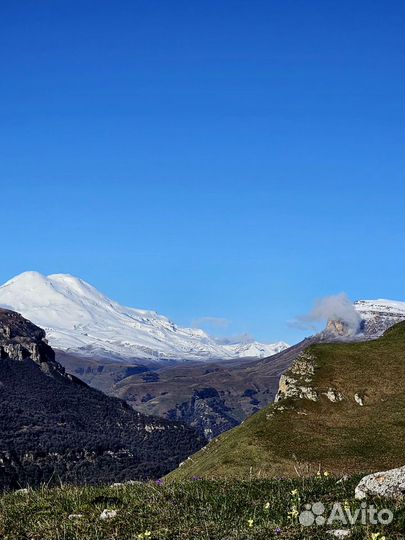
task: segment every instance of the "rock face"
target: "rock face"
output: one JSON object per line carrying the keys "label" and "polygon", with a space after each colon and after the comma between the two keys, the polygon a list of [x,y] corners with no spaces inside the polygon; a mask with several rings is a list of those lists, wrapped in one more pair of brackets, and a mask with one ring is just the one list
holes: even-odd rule
{"label": "rock face", "polygon": [[276,396],[275,401],[276,402],[289,398],[293,398],[308,399],[313,401],[317,401],[319,397],[317,392],[310,386],[315,368],[315,357],[304,350],[296,359],[289,370],[281,376],[279,384],[279,389]]}
{"label": "rock face", "polygon": [[363,499],[369,496],[379,496],[391,499],[401,499],[405,497],[405,466],[393,469],[383,472],[374,473],[364,477],[357,486],[355,490],[355,499]]}
{"label": "rock face", "polygon": [[45,342],[45,332],[15,312],[0,309],[0,489],[5,489],[51,482],[92,483],[161,477],[192,453],[205,444],[205,439],[183,424],[141,414],[120,399],[109,397],[90,387],[72,375],[68,375],[55,359],[54,350]]}
{"label": "rock face", "polygon": [[323,330],[323,335],[324,339],[338,337],[348,337],[353,335],[359,330],[360,326],[356,329],[352,329],[345,321],[339,320],[328,320],[327,325],[324,331]]}
{"label": "rock face", "polygon": [[75,377],[65,373],[65,369],[55,360],[55,353],[45,340],[46,335],[44,330],[38,327],[17,313],[10,310],[0,308],[0,359],[4,360],[8,359],[22,362],[26,360],[30,360],[36,364],[40,368],[43,373],[62,377],[79,382]]}

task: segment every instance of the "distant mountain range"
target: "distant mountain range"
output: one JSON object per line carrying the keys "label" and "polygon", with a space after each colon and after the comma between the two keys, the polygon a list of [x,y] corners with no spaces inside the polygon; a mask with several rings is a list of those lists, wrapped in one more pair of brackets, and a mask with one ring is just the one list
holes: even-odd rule
{"label": "distant mountain range", "polygon": [[103,295],[90,285],[75,277],[59,274],[46,277],[35,272],[25,272],[0,287],[0,305],[16,310],[46,330],[50,344],[56,348],[57,359],[67,370],[88,384],[110,395],[123,399],[138,411],[172,420],[184,421],[209,439],[233,427],[272,402],[277,392],[279,379],[302,350],[315,342],[348,341],[362,341],[376,338],[392,325],[405,319],[405,302],[389,300],[360,300],[349,306],[351,324],[341,319],[328,321],[325,330],[289,348],[282,342],[270,346],[256,343],[220,344],[201,330],[178,327],[168,319],[154,312],[124,307]]}
{"label": "distant mountain range", "polygon": [[0,287],[0,306],[17,311],[39,326],[45,329],[50,345],[54,348],[81,356],[128,363],[141,362],[146,365],[184,361],[207,361],[250,357],[261,358],[275,354],[289,346],[284,342],[265,344],[247,340],[229,344],[220,343],[200,329],[179,327],[167,318],[153,311],[125,307],[111,300],[85,281],[70,275],[60,274],[45,276],[36,272],[25,272],[10,280]]}
{"label": "distant mountain range", "polygon": [[89,387],[77,378],[65,372],[63,368],[55,359],[54,350],[45,342],[45,332],[15,312],[0,309],[0,489],[23,487],[27,485],[36,486],[43,483],[109,483],[136,479],[157,478],[175,468],[178,463],[203,445],[205,441],[196,431],[182,423],[144,415],[134,410],[125,402]]}

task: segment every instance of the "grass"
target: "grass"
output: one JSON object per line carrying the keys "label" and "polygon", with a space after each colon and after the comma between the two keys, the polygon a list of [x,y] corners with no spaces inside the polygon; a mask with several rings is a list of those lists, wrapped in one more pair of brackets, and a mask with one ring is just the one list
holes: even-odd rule
{"label": "grass", "polygon": [[[353,499],[354,488],[360,477],[353,477],[339,483],[333,476],[295,479],[207,481],[198,479],[193,481],[160,485],[151,482],[114,487],[77,487],[67,486],[4,494],[0,499],[0,537],[6,540],[111,540],[175,539],[194,540],[243,540],[267,540],[274,538],[293,540],[323,540],[329,537],[325,530],[343,527],[338,523],[324,527],[317,526],[303,527],[288,514],[294,504],[300,511],[305,504],[321,501],[329,510],[332,503],[348,501],[352,509],[360,507],[360,502]],[[390,503],[380,500],[373,500],[374,505],[379,508],[390,507],[394,513],[394,521],[389,525],[356,525],[352,530],[352,540],[370,540],[373,533],[379,532],[389,540],[402,540],[405,523],[405,509],[403,503]],[[115,518],[103,521],[99,516],[104,509],[114,510],[118,513]],[[70,514],[78,514],[83,516],[69,519]]]}
{"label": "grass", "polygon": [[[405,346],[405,323],[400,323],[388,331],[383,337],[370,342],[321,344],[311,346],[307,351],[315,358],[315,372],[309,385],[318,392],[320,399],[315,402],[305,399],[291,398],[265,408],[248,419],[241,425],[213,440],[209,445],[187,460],[185,464],[170,474],[169,479],[185,480],[194,475],[209,479],[228,478],[265,478],[281,476],[295,477],[298,473],[312,475],[320,466],[339,475],[382,470],[402,465],[405,452],[405,395],[404,372]],[[324,394],[331,387],[342,393],[344,400],[333,404]],[[364,407],[359,406],[353,398],[357,392],[364,397]]]}

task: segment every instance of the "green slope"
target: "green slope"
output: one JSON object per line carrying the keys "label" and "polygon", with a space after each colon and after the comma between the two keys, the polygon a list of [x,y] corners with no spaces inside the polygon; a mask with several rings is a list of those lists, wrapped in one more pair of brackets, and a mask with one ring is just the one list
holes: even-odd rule
{"label": "green slope", "polygon": [[[314,367],[314,374],[302,376],[301,383],[311,387],[318,395],[317,401],[295,397],[289,397],[267,407],[251,417],[241,425],[213,440],[207,447],[191,457],[179,468],[168,476],[172,479],[181,479],[199,476],[208,478],[231,477],[241,478],[310,475],[320,470],[329,471],[336,474],[355,473],[389,468],[402,465],[404,461],[405,407],[404,362],[405,356],[405,323],[400,323],[387,331],[384,336],[374,341],[355,343],[337,343],[312,345],[305,352]],[[330,388],[340,393],[344,399],[332,403],[325,394]],[[364,398],[364,405],[360,406],[354,399],[355,393]],[[295,376],[291,370],[285,374]]]}

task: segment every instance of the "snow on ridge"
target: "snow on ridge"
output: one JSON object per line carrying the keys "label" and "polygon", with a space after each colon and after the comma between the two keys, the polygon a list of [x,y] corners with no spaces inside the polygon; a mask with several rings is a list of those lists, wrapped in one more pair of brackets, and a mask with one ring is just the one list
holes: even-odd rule
{"label": "snow on ridge", "polygon": [[382,313],[391,314],[399,317],[401,316],[405,316],[405,302],[401,301],[381,299],[374,300],[359,300],[354,303],[354,308],[358,311],[362,318],[370,317],[377,313]]}
{"label": "snow on ridge", "polygon": [[68,274],[53,274],[45,276],[37,272],[24,272],[0,286],[0,306],[15,310],[45,330],[50,344],[56,348],[89,356],[99,356],[123,359],[162,360],[166,359],[185,360],[203,360],[250,357],[262,357],[269,356],[287,347],[286,343],[264,344],[255,342],[226,345],[219,344],[201,329],[182,328],[157,312],[126,307],[108,298],[87,282]]}

